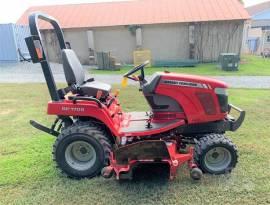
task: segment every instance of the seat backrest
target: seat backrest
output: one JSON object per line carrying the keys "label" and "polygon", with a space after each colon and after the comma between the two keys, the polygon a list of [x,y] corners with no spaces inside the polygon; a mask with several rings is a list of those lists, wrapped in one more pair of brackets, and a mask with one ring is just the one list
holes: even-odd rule
{"label": "seat backrest", "polygon": [[85,73],[83,68],[77,56],[73,50],[69,49],[63,49],[62,52],[62,56],[64,72],[67,83],[69,85],[75,84],[80,85],[85,81]]}

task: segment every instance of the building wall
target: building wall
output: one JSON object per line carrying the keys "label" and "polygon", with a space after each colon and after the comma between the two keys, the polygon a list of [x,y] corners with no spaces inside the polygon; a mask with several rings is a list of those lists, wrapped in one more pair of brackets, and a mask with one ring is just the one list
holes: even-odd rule
{"label": "building wall", "polygon": [[249,30],[251,26],[251,21],[249,20],[247,20],[244,24],[243,32],[242,45],[241,53],[244,54],[249,53],[248,40]]}
{"label": "building wall", "polygon": [[20,49],[21,53],[24,55],[29,55],[24,39],[24,38],[29,36],[30,35],[30,31],[28,26],[24,26],[12,24],[0,24],[0,62],[6,63],[13,62],[17,62],[21,59],[18,53],[18,49]]}
{"label": "building wall", "polygon": [[[93,49],[97,52],[110,52],[112,56],[119,60],[123,63],[133,63],[133,57],[132,53],[136,48],[136,41],[135,36],[131,34],[127,27],[122,26],[115,27],[99,28],[93,29],[94,43],[94,47]],[[90,29],[64,29],[65,42],[70,42],[72,48],[76,53],[80,60],[82,64],[89,64],[89,47],[93,47],[93,45],[89,45],[87,33]],[[53,62],[61,62],[60,56],[61,52],[60,52],[58,43],[56,35],[51,31],[47,30],[42,32],[44,37],[44,42],[48,52],[49,60]]]}
{"label": "building wall", "polygon": [[70,29],[64,31],[65,40],[66,42],[70,42],[71,46],[71,47],[76,53],[78,57],[82,64],[88,64],[89,62],[89,53],[87,35],[87,29]]}
{"label": "building wall", "polygon": [[188,24],[162,24],[160,25],[150,25],[142,27],[142,47],[145,49],[150,49],[152,53],[152,58],[155,62],[155,60],[170,60],[185,59],[189,58],[189,41]]}
{"label": "building wall", "polygon": [[[72,48],[76,53],[78,57],[82,64],[89,64],[89,54],[87,36],[87,32],[86,34],[87,29],[68,29],[63,31],[65,39],[66,42],[70,42]],[[61,53],[57,37],[53,31],[49,30],[46,30],[42,31],[42,37],[49,60],[53,62],[61,62]]]}
{"label": "building wall", "polygon": [[43,45],[45,45],[45,47],[44,48],[47,55],[49,61],[53,62],[57,62],[61,63],[61,53],[59,45],[59,43],[55,34],[55,33],[50,30],[43,30],[41,33]]}
{"label": "building wall", "polygon": [[263,38],[261,48],[261,52],[265,53],[269,53],[270,51],[270,39],[269,41],[270,37],[270,29],[268,30],[263,30],[262,33],[262,40]]}
{"label": "building wall", "polygon": [[224,21],[222,22],[211,22],[199,23],[195,24],[195,55],[197,60],[204,62],[209,62],[217,60],[220,53],[234,53],[241,54],[242,41],[243,35],[244,21]]}
{"label": "building wall", "polygon": [[[65,40],[70,42],[72,47],[79,57],[80,61],[84,64],[89,64],[89,47],[93,47],[96,52],[102,51],[109,52],[119,61],[123,63],[133,63],[133,52],[136,48],[136,32],[131,32],[127,26],[116,26],[118,27],[92,28],[93,40],[90,46],[88,42],[90,40],[86,33],[91,29],[64,29]],[[194,25],[195,58],[201,61],[216,61],[220,53],[225,52],[233,52],[240,53],[242,42],[242,38],[244,21],[226,21],[222,22],[216,22],[198,23]],[[179,23],[177,24],[169,24],[147,25],[141,26],[142,30],[142,43],[141,48],[146,49],[150,49],[152,53],[152,58],[154,61],[159,60],[167,60],[188,59],[190,54],[190,45],[189,24],[183,23]],[[59,62],[60,51],[56,47],[56,37],[53,37],[50,31],[46,31],[45,36],[46,44],[51,47],[49,50],[49,58],[53,61]]]}
{"label": "building wall", "polygon": [[[250,28],[248,31],[248,41],[246,42],[248,49],[247,48],[248,53],[259,55],[261,54],[263,48],[262,47],[263,40],[262,36],[263,38],[263,33],[261,28]],[[254,48],[252,51],[252,46],[250,44],[252,40],[253,39],[257,39],[256,41],[257,45],[257,49],[254,51],[253,52]]]}
{"label": "building wall", "polygon": [[[243,46],[242,53],[250,54],[261,55],[262,53],[270,51],[270,43],[267,36],[270,36],[270,26],[269,29],[265,29],[261,27],[252,27],[252,24],[249,24],[245,29],[246,31],[246,35],[243,36]],[[254,51],[253,51],[252,41],[256,41],[257,49]]]}
{"label": "building wall", "polygon": [[133,61],[133,57],[132,53],[136,48],[136,36],[130,32],[128,28],[124,26],[117,26],[119,27],[115,27],[99,28],[93,29],[94,31],[94,37],[95,51],[99,52],[103,51],[104,52],[110,52],[112,56],[117,57],[115,58],[119,60],[123,63],[132,63]]}
{"label": "building wall", "polygon": [[[249,23],[245,28],[246,35],[244,36],[243,43],[243,53],[249,53],[253,54],[260,55],[265,52],[265,49],[268,53],[268,49],[270,52],[270,42],[267,42],[267,30],[270,30],[270,10],[269,5],[264,4],[262,5],[257,5],[261,7],[256,7],[256,6],[248,8],[249,14],[252,15],[251,20],[248,21]],[[257,46],[254,52],[254,42],[255,41]]]}
{"label": "building wall", "polygon": [[14,37],[14,33],[13,24],[3,24],[1,25],[0,26],[0,62],[16,62],[18,59],[16,42]]}
{"label": "building wall", "polygon": [[[142,26],[142,49],[150,49],[152,53],[152,59],[157,60],[173,60],[181,58],[188,58],[188,26],[184,24],[164,24],[162,25],[148,25]],[[95,49],[97,52],[102,51],[109,52],[118,59],[125,63],[133,63],[133,52],[136,48],[136,33],[132,33],[127,27],[123,26],[121,27],[116,27],[100,28],[94,29],[94,35]]]}

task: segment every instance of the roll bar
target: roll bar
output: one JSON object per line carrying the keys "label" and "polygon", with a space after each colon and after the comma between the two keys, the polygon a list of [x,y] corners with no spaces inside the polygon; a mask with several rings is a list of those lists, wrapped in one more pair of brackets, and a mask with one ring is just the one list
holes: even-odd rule
{"label": "roll bar", "polygon": [[63,32],[58,23],[57,20],[50,16],[39,12],[35,13],[34,13],[29,16],[29,24],[31,36],[25,38],[26,43],[33,63],[40,63],[42,68],[51,98],[54,101],[59,101],[60,99],[55,82],[51,69],[50,65],[47,59],[46,53],[44,49],[45,47],[42,42],[42,38],[38,24],[38,20],[40,19],[45,21],[51,24],[52,25],[58,39],[60,47],[61,50],[66,48]]}

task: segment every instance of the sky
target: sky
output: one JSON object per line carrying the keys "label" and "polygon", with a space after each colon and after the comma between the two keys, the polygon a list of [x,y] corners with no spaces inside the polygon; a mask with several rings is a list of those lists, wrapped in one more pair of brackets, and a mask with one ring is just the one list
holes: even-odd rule
{"label": "sky", "polygon": [[[59,4],[83,3],[85,3],[104,2],[113,1],[120,1],[118,0],[6,0],[8,1],[5,0],[1,1],[0,12],[0,23],[15,23],[23,13],[26,9],[32,6],[42,5]],[[245,6],[249,6],[267,1],[268,0],[244,0]]]}

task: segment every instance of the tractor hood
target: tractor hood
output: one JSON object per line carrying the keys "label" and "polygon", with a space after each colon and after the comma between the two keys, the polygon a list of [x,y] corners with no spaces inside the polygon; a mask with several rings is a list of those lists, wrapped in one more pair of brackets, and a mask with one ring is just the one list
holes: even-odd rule
{"label": "tractor hood", "polygon": [[228,86],[225,82],[217,80],[212,78],[199,76],[195,75],[183,74],[177,73],[173,73],[165,71],[166,72],[158,72],[157,75],[158,75],[162,78],[159,80],[163,81],[167,81],[168,84],[177,85],[175,84],[180,85],[188,87],[202,87],[202,88],[206,86],[209,88],[228,88]]}

